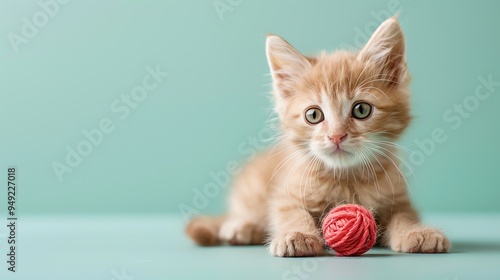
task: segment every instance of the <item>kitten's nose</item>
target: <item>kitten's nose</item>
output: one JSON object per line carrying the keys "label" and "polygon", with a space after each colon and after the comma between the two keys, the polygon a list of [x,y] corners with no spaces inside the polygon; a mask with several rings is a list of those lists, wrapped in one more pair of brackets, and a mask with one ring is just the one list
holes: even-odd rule
{"label": "kitten's nose", "polygon": [[338,147],[339,147],[340,143],[344,141],[346,139],[347,135],[345,132],[344,134],[340,134],[329,136],[328,135],[329,140],[333,143]]}

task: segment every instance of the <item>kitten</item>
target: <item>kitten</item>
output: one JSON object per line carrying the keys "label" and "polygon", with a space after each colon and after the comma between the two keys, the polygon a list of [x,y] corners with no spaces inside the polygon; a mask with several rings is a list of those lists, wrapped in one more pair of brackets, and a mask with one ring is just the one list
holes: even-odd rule
{"label": "kitten", "polygon": [[260,154],[247,165],[236,179],[229,200],[229,212],[221,217],[201,217],[193,219],[187,226],[187,233],[198,245],[214,245],[222,242],[236,245],[261,244],[268,241],[270,254],[277,256],[314,256],[324,254],[324,244],[322,240],[320,227],[322,218],[332,207],[344,203],[357,203],[371,210],[377,220],[379,231],[379,244],[390,247],[393,251],[417,253],[435,253],[446,252],[451,244],[441,231],[421,224],[408,196],[406,182],[398,167],[397,146],[394,141],[398,139],[410,123],[409,106],[409,78],[405,56],[404,34],[396,17],[387,20],[381,24],[364,47],[357,53],[338,51],[330,55],[322,54],[317,57],[305,57],[280,37],[272,35],[267,37],[266,52],[273,80],[273,93],[276,111],[280,120],[283,140],[273,148]]}

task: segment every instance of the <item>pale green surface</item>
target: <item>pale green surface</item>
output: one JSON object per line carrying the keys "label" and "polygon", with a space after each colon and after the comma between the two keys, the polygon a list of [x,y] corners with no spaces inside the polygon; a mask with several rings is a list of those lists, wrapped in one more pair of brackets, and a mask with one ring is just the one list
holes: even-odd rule
{"label": "pale green surface", "polygon": [[[481,280],[500,279],[500,216],[486,215],[425,216],[425,221],[433,225],[439,225],[449,236],[454,244],[452,252],[448,254],[396,254],[386,249],[373,249],[362,257],[342,258],[332,256],[319,258],[272,258],[263,246],[199,248],[194,245],[182,233],[183,224],[179,219],[169,216],[135,216],[131,217],[109,216],[97,218],[89,217],[63,217],[51,216],[34,218],[27,217],[19,222],[19,271],[14,275],[6,272],[4,262],[0,266],[0,280],[66,279],[77,280],[98,280],[121,279],[113,275],[114,271],[120,274],[123,267],[130,280],[164,280],[217,279],[221,280],[250,279],[297,279],[292,273],[295,266],[306,268],[298,279],[372,279]],[[3,251],[5,244],[0,243]]]}
{"label": "pale green surface", "polygon": [[[378,21],[370,14],[387,9],[388,1],[243,1],[220,20],[210,1],[70,1],[15,54],[6,34],[21,32],[23,17],[31,17],[41,9],[35,1],[0,1],[1,66],[0,71],[0,126],[2,130],[0,182],[5,180],[5,168],[11,164],[19,167],[19,214],[87,213],[178,213],[179,203],[191,204],[194,188],[201,189],[212,180],[208,173],[222,171],[229,161],[246,159],[253,149],[247,137],[255,137],[264,126],[270,104],[265,95],[269,90],[264,48],[265,33],[280,34],[305,53],[315,53],[325,48],[331,50],[360,42],[356,29],[372,29]],[[445,111],[474,93],[479,77],[492,74],[494,80],[500,80],[499,1],[401,1],[398,7],[408,43],[408,62],[414,78],[412,103],[415,122],[401,143],[414,151],[418,150],[415,140],[429,137],[435,128],[442,128],[448,137],[446,143],[438,145],[409,178],[416,206],[428,212],[499,212],[498,166],[500,135],[497,122],[500,100],[496,92],[455,129],[441,117]],[[83,140],[82,129],[95,129],[102,118],[110,118],[117,127],[60,183],[51,167],[52,161],[64,162],[66,146],[74,147]],[[112,102],[141,83],[148,65],[154,67],[158,64],[171,75],[123,120],[110,109]],[[202,212],[216,212],[222,209],[225,191],[221,191]]]}

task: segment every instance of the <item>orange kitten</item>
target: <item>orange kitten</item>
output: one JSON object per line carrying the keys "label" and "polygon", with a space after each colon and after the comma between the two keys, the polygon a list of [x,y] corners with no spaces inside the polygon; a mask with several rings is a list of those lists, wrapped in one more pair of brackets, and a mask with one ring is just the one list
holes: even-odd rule
{"label": "orange kitten", "polygon": [[358,203],[371,210],[379,225],[379,243],[399,252],[422,252],[429,253],[446,252],[451,244],[441,231],[421,224],[408,196],[405,180],[398,167],[397,147],[394,143],[408,126],[411,118],[409,114],[409,78],[405,56],[405,42],[402,30],[396,18],[390,18],[381,24],[361,51],[355,53],[339,51],[331,55],[322,54],[317,57],[305,57],[280,37],[272,35],[267,37],[266,52],[273,79],[273,91],[275,106],[281,125],[283,140],[275,147],[262,153],[247,165],[236,179],[230,196],[228,213],[221,217],[199,217],[188,223],[187,234],[199,245],[213,245],[223,242],[231,244],[261,244],[268,241],[270,253],[276,256],[312,256],[324,254],[324,244],[322,240],[320,227],[322,217],[333,207],[342,203]]}

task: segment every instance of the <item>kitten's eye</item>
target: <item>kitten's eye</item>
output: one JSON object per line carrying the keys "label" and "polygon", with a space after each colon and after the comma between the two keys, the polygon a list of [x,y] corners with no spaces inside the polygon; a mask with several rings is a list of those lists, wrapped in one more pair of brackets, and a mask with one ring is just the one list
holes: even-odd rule
{"label": "kitten's eye", "polygon": [[322,111],[318,108],[309,108],[305,113],[305,118],[308,123],[313,124],[317,124],[324,120],[324,117]]}
{"label": "kitten's eye", "polygon": [[361,119],[359,120],[365,119],[369,117],[372,111],[372,107],[369,103],[363,102],[357,102],[353,107],[352,112],[352,116],[357,119]]}

